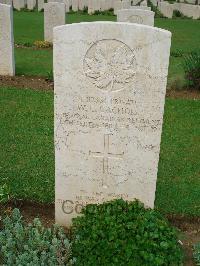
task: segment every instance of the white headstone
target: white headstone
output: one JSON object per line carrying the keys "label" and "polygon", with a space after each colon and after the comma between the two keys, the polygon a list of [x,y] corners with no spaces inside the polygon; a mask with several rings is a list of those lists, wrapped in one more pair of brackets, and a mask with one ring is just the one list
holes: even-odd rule
{"label": "white headstone", "polygon": [[37,4],[38,2],[38,11],[40,11],[44,9],[44,0],[38,0]]}
{"label": "white headstone", "polygon": [[133,0],[131,1],[132,5],[133,6],[137,5],[140,1],[141,0]]}
{"label": "white headstone", "polygon": [[131,9],[135,9],[146,10],[151,11],[151,7],[145,6],[131,6]]}
{"label": "white headstone", "polygon": [[123,9],[125,10],[121,10],[117,11],[117,21],[120,22],[124,22],[135,23],[147,25],[152,26],[154,26],[154,17],[155,13],[152,11],[143,10],[139,9]]}
{"label": "white headstone", "polygon": [[125,9],[129,9],[131,5],[131,1],[127,0],[123,0],[123,1],[118,0],[114,2],[114,14],[116,15],[118,10]]}
{"label": "white headstone", "polygon": [[36,0],[27,0],[27,9],[32,10],[36,7]]}
{"label": "white headstone", "polygon": [[147,6],[147,1],[145,0],[141,2],[140,5],[141,6]]}
{"label": "white headstone", "polygon": [[25,0],[13,0],[13,7],[17,10],[19,11],[23,8],[25,8]]}
{"label": "white headstone", "polygon": [[65,226],[70,225],[72,217],[76,216],[80,211],[81,207],[89,203],[99,203],[116,198],[123,198],[127,200],[139,199],[147,206],[153,207],[154,204],[163,116],[170,49],[171,33],[164,30],[139,24],[110,22],[95,22],[91,23],[82,23],[62,26],[54,28],[54,73],[55,85],[54,90],[55,96],[54,100],[55,134],[55,147],[56,197],[55,201],[56,211],[56,222]]}
{"label": "white headstone", "polygon": [[68,12],[69,12],[70,6],[70,1],[68,0],[63,0],[63,1],[65,5],[65,11]]}
{"label": "white headstone", "polygon": [[14,48],[13,27],[13,11],[11,6],[9,5],[0,4],[0,75],[5,75],[14,76],[15,74],[15,69],[14,52]]}
{"label": "white headstone", "polygon": [[78,0],[72,0],[72,10],[74,11],[78,11]]}
{"label": "white headstone", "polygon": [[172,18],[173,14],[173,5],[163,1],[164,2],[159,2],[158,4],[158,8],[161,13],[166,17],[168,18]]}
{"label": "white headstone", "polygon": [[171,6],[173,6],[173,10],[177,10],[181,12],[184,15],[188,17],[192,17],[194,19],[199,19],[200,17],[200,6],[196,5],[187,4],[183,3],[175,3]]}
{"label": "white headstone", "polygon": [[52,42],[53,40],[53,28],[60,25],[64,25],[65,23],[65,4],[63,3],[54,2],[50,2],[45,4],[44,5],[44,37],[46,41]]}
{"label": "white headstone", "polygon": [[88,0],[88,14],[90,14],[90,15],[94,13],[94,9],[93,0]]}

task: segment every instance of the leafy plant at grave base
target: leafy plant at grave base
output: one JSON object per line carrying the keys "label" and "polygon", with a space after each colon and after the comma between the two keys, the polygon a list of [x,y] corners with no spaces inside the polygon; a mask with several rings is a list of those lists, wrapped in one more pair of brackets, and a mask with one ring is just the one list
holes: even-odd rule
{"label": "leafy plant at grave base", "polygon": [[53,82],[54,80],[53,74],[53,70],[51,70],[47,72],[47,78],[45,78],[49,81]]}
{"label": "leafy plant at grave base", "polygon": [[183,66],[185,74],[185,77],[187,82],[188,88],[198,90],[200,91],[200,50],[196,51],[194,51],[184,57],[183,62]]}
{"label": "leafy plant at grave base", "polygon": [[50,48],[54,45],[50,42],[46,41],[40,41],[38,40],[34,42],[34,46],[37,48]]}
{"label": "leafy plant at grave base", "polygon": [[194,246],[194,254],[193,255],[197,266],[198,265],[199,266],[200,264],[200,242],[195,245]]}
{"label": "leafy plant at grave base", "polygon": [[71,245],[64,232],[62,228],[55,225],[51,228],[44,228],[41,223],[39,219],[34,219],[33,224],[26,225],[23,221],[22,217],[18,209],[14,209],[10,217],[3,218],[3,227],[0,233],[0,264],[9,266],[16,265],[27,266],[54,265],[52,266],[61,265],[70,265],[74,264],[74,260],[72,258]]}
{"label": "leafy plant at grave base", "polygon": [[0,185],[0,201],[1,205],[2,203],[6,203],[10,198],[10,190],[7,184],[2,184],[4,185]]}
{"label": "leafy plant at grave base", "polygon": [[108,9],[110,10],[102,11],[97,10],[92,14],[95,15],[103,15],[114,16],[114,10],[112,9]]}
{"label": "leafy plant at grave base", "polygon": [[145,209],[143,204],[138,201],[128,202],[120,199],[97,205],[95,204],[86,206],[82,211],[83,215],[73,219],[72,231],[74,235],[74,239],[72,245],[73,255],[76,259],[76,265],[98,266],[103,265],[116,266],[114,265],[154,266],[166,265],[170,266],[181,265],[183,257],[181,248],[177,240],[176,232],[161,215],[159,212],[151,209]]}

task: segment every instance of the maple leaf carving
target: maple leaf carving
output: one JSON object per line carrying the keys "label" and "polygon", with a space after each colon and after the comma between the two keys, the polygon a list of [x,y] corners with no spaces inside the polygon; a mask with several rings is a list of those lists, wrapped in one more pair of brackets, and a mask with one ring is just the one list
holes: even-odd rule
{"label": "maple leaf carving", "polygon": [[131,49],[125,44],[119,41],[115,40],[102,40],[97,43],[90,48],[87,53],[85,59],[85,72],[86,76],[90,78],[95,85],[99,88],[104,90],[111,91],[115,90],[115,84],[118,83],[124,84],[125,83],[129,83],[135,74],[135,57]]}

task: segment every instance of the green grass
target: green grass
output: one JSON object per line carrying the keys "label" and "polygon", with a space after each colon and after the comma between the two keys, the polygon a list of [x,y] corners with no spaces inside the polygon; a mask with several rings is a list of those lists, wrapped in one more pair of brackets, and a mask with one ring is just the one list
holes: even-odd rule
{"label": "green grass", "polygon": [[[39,91],[9,88],[0,88],[0,149],[1,175],[0,184],[6,182],[9,186],[13,197],[20,199],[26,199],[44,202],[54,202],[54,156],[53,133],[53,92]],[[200,190],[200,119],[199,111],[200,109],[200,101],[167,99],[165,109],[164,129],[163,129],[156,198],[156,206],[165,213],[177,213],[195,215],[200,215],[200,200],[199,196]]]}
{"label": "green grass", "polygon": [[[155,26],[161,28],[169,30],[172,32],[172,44],[171,51],[175,52],[180,49],[183,53],[187,53],[193,50],[199,49],[200,37],[200,31],[198,30],[200,26],[200,20],[180,19],[155,19]],[[52,69],[52,50],[43,50],[37,51],[30,49],[31,50],[15,48],[16,62],[16,74],[47,76],[47,73]],[[14,14],[14,27],[15,43],[20,44],[24,44],[28,43],[32,44],[36,40],[43,40],[44,33],[43,32],[43,13],[33,12],[16,12]],[[184,80],[184,73],[182,67],[182,58],[171,57],[170,62],[168,82],[170,85],[174,80],[179,79],[183,82]],[[107,20],[116,21],[116,16],[96,15],[91,16],[86,14],[67,14],[66,19],[66,23],[75,23],[83,21],[90,21]]]}

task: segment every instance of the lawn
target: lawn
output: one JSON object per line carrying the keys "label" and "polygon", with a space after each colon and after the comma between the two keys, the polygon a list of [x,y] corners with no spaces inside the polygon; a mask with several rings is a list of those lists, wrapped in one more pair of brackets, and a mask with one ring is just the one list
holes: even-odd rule
{"label": "lawn", "polygon": [[[12,197],[20,199],[26,199],[43,202],[54,202],[54,156],[53,133],[53,93],[46,91],[23,90],[11,88],[0,88],[0,147],[1,175],[0,184],[6,182],[9,186]],[[188,100],[179,100],[167,99],[165,109],[164,125],[162,139],[158,178],[156,198],[156,206],[164,213],[173,213],[193,215],[200,215],[200,163],[200,117],[199,113],[200,107],[200,101]]]}
{"label": "lawn", "polygon": [[[172,46],[171,51],[174,52],[180,51],[185,54],[193,50],[199,49],[200,37],[200,31],[197,29],[200,28],[200,20],[180,19],[159,19],[155,19],[155,26],[161,28],[169,30],[172,32]],[[16,74],[35,75],[44,76],[46,77],[52,68],[52,50],[40,50],[15,48],[16,66]],[[43,32],[43,13],[39,12],[20,12],[14,11],[14,29],[15,43],[20,44],[33,44],[35,40],[43,40],[44,33]],[[170,61],[168,84],[171,84],[175,80],[179,79],[182,83],[184,80],[184,75],[182,67],[182,57],[177,57],[171,56]],[[72,23],[84,21],[88,21],[107,20],[116,21],[116,16],[96,15],[91,16],[86,14],[67,14],[66,19],[66,23]]]}

